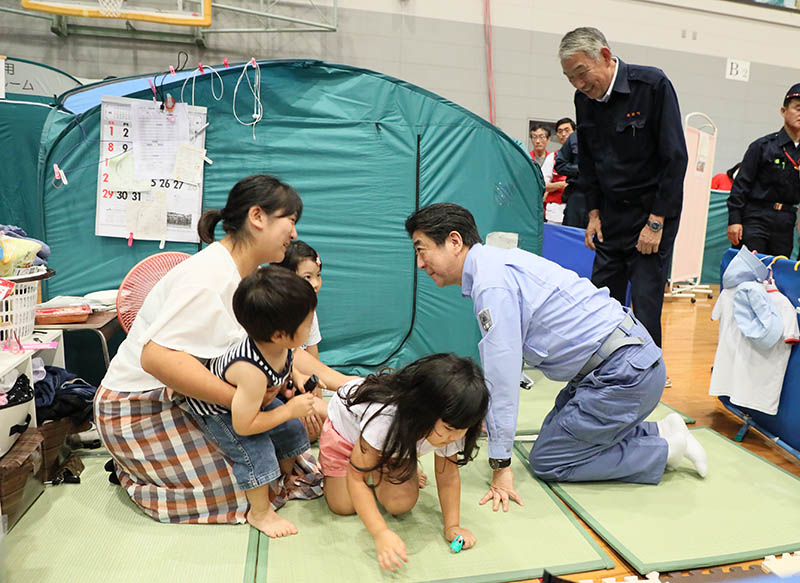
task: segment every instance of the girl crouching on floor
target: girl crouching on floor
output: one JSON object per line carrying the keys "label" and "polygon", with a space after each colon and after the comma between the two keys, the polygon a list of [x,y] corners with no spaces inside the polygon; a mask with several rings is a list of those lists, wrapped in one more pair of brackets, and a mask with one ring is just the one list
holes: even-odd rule
{"label": "girl crouching on floor", "polygon": [[488,407],[489,396],[481,369],[472,360],[451,354],[434,354],[420,359],[395,372],[382,372],[344,384],[330,401],[320,440],[320,460],[325,478],[325,496],[331,511],[342,516],[357,513],[374,539],[380,567],[392,570],[408,560],[404,543],[399,536],[389,529],[378,508],[376,499],[389,514],[398,515],[408,512],[415,506],[419,493],[417,457],[435,451],[435,476],[444,524],[444,537],[448,543],[461,535],[464,550],[476,544],[475,536],[460,525],[460,486],[459,467],[472,460],[477,452],[476,442]]}

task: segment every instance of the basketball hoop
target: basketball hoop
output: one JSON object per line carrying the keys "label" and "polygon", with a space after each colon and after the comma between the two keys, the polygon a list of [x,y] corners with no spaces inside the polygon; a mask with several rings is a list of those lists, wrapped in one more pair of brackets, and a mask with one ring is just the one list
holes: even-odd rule
{"label": "basketball hoop", "polygon": [[98,0],[99,7],[99,11],[102,16],[109,17],[121,17],[121,11],[124,0]]}

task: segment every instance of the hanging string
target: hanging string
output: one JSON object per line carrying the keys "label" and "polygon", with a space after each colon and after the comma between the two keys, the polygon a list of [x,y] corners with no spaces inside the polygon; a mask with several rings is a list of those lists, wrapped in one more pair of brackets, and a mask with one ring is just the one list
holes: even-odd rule
{"label": "hanging string", "polygon": [[[216,101],[220,101],[224,94],[224,85],[220,75],[214,68],[208,65],[203,65],[203,69],[208,69],[212,72],[211,81],[211,92],[213,97]],[[184,90],[188,81],[191,79],[192,83],[191,104],[194,105],[195,97],[195,79],[198,74],[203,74],[198,66],[191,75],[186,77],[181,89],[180,101],[184,103]],[[221,89],[218,97],[214,89],[214,76],[215,74],[219,80],[219,82]]]}
{"label": "hanging string", "polygon": [[487,78],[489,106],[489,120],[494,126],[496,123],[496,104],[495,85],[493,68],[492,45],[493,30],[491,18],[491,7],[490,0],[484,0],[484,33],[487,55]]}
{"label": "hanging string", "polygon": [[184,71],[188,62],[189,56],[187,52],[180,50],[178,53],[178,60],[177,64],[174,68],[172,67],[161,75],[160,80],[157,75],[155,85],[157,89],[157,98],[162,104],[162,108],[164,101],[163,86],[168,74],[174,75],[175,73]]}
{"label": "hanging string", "polygon": [[[260,93],[261,89],[260,74],[260,68],[255,59],[251,59],[244,67],[238,79],[234,89],[233,102],[233,113],[236,120],[241,124],[247,126],[252,126],[253,139],[256,139],[255,129],[256,125],[260,122],[263,116],[263,108]],[[246,79],[254,100],[252,122],[245,122],[240,119],[236,112],[236,98],[239,86],[241,84],[242,78]],[[255,71],[254,78],[254,84],[251,82],[248,74],[247,76],[248,66],[253,67]]]}

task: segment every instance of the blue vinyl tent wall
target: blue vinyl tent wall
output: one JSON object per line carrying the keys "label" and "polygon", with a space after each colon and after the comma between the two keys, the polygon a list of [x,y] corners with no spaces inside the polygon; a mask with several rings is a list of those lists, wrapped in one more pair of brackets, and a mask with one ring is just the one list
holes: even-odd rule
{"label": "blue vinyl tent wall", "polygon": [[[263,118],[254,130],[239,124],[232,115],[234,88],[242,71],[241,65],[220,71],[225,92],[218,102],[212,95],[209,72],[196,80],[193,104],[208,107],[207,151],[214,165],[205,165],[203,208],[222,208],[232,185],[241,178],[252,173],[272,173],[296,188],[304,200],[304,212],[298,227],[300,238],[315,247],[322,259],[324,283],[320,297],[319,314],[323,336],[322,355],[326,362],[356,370],[402,364],[432,351],[452,351],[477,358],[478,329],[469,302],[456,286],[439,291],[425,274],[416,270],[412,247],[403,227],[405,218],[418,207],[444,201],[462,204],[473,212],[482,236],[492,231],[517,231],[521,248],[537,253],[541,252],[543,179],[537,166],[511,138],[481,118],[440,97],[404,82],[371,71],[316,61],[260,61]],[[44,221],[44,235],[53,252],[51,265],[59,274],[48,283],[47,295],[72,295],[116,287],[134,263],[158,251],[156,242],[137,241],[129,248],[126,240],[94,236],[101,95],[110,94],[152,100],[147,77],[84,86],[59,97],[63,111],[53,110],[44,125],[39,162],[39,183]],[[255,100],[243,79],[236,96],[236,110],[240,118],[250,118]],[[67,171],[70,185],[56,190],[51,183],[53,162]],[[180,99],[182,79],[161,85],[162,77],[153,77],[163,93]],[[198,245],[168,243],[166,249],[196,252]],[[219,78],[214,77],[215,91],[220,94]],[[190,100],[191,80],[183,96]]]}

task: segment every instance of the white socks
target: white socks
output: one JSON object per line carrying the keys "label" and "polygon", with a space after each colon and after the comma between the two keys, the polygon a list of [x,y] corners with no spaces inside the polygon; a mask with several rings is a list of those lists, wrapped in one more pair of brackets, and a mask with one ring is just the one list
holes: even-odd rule
{"label": "white socks", "polygon": [[671,413],[657,423],[659,436],[666,440],[668,444],[667,467],[671,469],[676,468],[685,456],[693,464],[698,474],[704,478],[707,474],[707,456],[705,450],[689,431],[679,413]]}

